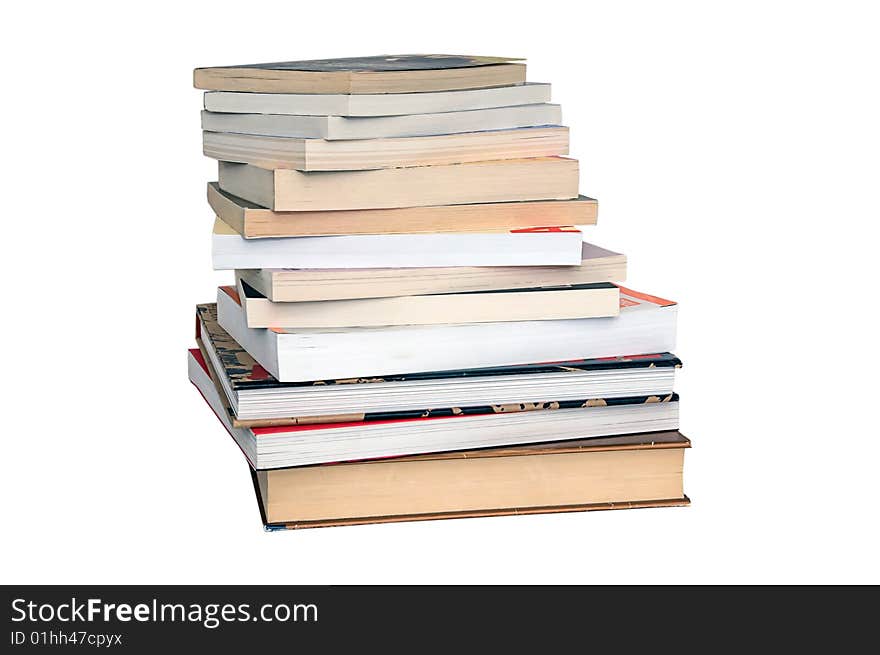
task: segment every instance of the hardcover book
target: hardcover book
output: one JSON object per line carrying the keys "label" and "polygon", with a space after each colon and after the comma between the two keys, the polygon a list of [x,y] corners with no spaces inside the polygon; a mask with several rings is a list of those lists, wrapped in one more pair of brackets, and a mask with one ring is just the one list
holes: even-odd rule
{"label": "hardcover book", "polygon": [[257,471],[250,469],[264,527],[268,530],[276,530],[424,520],[604,510],[687,506],[690,502],[683,490],[684,452],[691,442],[676,430],[622,436],[423,455],[379,460]]}

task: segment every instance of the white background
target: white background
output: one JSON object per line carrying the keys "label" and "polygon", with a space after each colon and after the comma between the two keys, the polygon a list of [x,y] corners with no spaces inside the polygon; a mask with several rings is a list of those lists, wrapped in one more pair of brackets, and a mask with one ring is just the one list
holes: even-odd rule
{"label": "white background", "polygon": [[[879,582],[877,524],[880,451],[877,321],[880,156],[876,4],[848,2],[580,2],[546,4],[506,2],[212,2],[130,6],[126,3],[20,3],[6,7],[2,69],[4,314],[3,322],[2,583],[62,583],[623,582]],[[691,508],[483,519],[263,533],[244,459],[186,379],[185,350],[193,345],[194,304],[212,300],[217,282],[228,279],[211,271],[206,181],[217,175],[215,163],[201,157],[200,94],[190,84],[194,66],[408,52],[444,52],[528,57],[528,79],[550,83],[572,133],[572,154],[581,160],[581,191],[600,200],[600,220],[588,238],[629,255],[631,287],[680,301],[682,429],[696,445],[686,460],[686,490],[693,500]]]}

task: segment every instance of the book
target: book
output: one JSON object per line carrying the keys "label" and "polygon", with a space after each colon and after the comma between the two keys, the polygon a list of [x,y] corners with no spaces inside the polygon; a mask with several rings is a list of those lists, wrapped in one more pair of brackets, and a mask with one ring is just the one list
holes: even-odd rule
{"label": "book", "polygon": [[277,302],[270,300],[239,279],[237,287],[226,287],[227,293],[237,293],[245,314],[247,325],[251,328],[285,327],[292,328],[377,327],[386,326],[570,319],[617,316],[619,312],[619,289],[607,282],[551,288],[519,289],[344,300],[292,302]]}
{"label": "book", "polygon": [[574,227],[537,228],[517,230],[484,232],[322,236],[246,240],[218,218],[215,222],[212,238],[212,257],[214,270],[265,268],[351,269],[380,267],[505,266],[556,265],[578,265],[581,261],[582,233]]}
{"label": "book", "polygon": [[268,170],[248,164],[219,162],[219,187],[226,192],[267,208],[282,211],[366,209],[529,200],[570,199],[578,196],[578,160],[560,157],[543,157],[529,159],[489,161],[447,165],[358,171],[306,172],[284,169]]}
{"label": "book", "polygon": [[196,322],[196,341],[206,360],[206,366],[230,412],[231,421],[236,427],[364,420],[402,411],[429,412],[428,408],[482,405],[528,408],[535,405],[586,398],[603,399],[643,396],[665,397],[671,395],[676,371],[682,362],[672,353],[662,353],[485,368],[432,371],[418,373],[280,383],[226,332],[218,325],[216,303],[197,305]]}
{"label": "book", "polygon": [[280,137],[334,140],[431,136],[543,126],[562,125],[561,106],[554,104],[541,104],[450,112],[392,116],[358,117],[269,114],[239,114],[202,111],[202,130],[213,132]]}
{"label": "book", "polygon": [[384,459],[258,471],[249,467],[265,529],[276,530],[426,520],[602,510],[687,506],[690,502],[684,492],[683,475],[684,453],[691,441],[675,430],[621,436],[524,445]]}
{"label": "book", "polygon": [[430,166],[496,160],[564,155],[568,153],[569,141],[568,129],[563,127],[526,127],[517,129],[430,136],[325,141],[319,138],[289,138],[213,132],[203,132],[203,155],[223,161],[251,164],[266,169],[290,169],[302,171],[343,171],[422,166]]}
{"label": "book", "polygon": [[544,83],[524,83],[509,86],[453,91],[409,93],[361,94],[324,94],[308,93],[294,94],[272,93],[250,93],[209,91],[204,93],[204,109],[213,112],[236,113],[335,116],[387,116],[436,113],[547,103],[551,101],[551,85]]}
{"label": "book", "polygon": [[324,463],[531,443],[537,440],[548,442],[643,432],[674,430],[678,429],[678,396],[673,394],[666,398],[627,398],[594,402],[584,399],[528,411],[505,412],[482,407],[454,408],[426,416],[329,423],[240,428],[233,427],[199,349],[188,352],[188,366],[190,378],[239,446],[254,469],[268,469]]}
{"label": "book", "polygon": [[368,94],[389,93],[410,93],[506,86],[525,82],[526,66],[520,59],[440,54],[405,54],[241,65],[198,68],[194,70],[193,83],[196,88],[207,90],[270,93]]}
{"label": "book", "polygon": [[341,269],[236,269],[236,278],[244,281],[268,299],[278,302],[295,302],[373,298],[450,293],[554,287],[602,282],[623,282],[626,278],[626,256],[583,241],[581,245],[581,263],[576,266],[521,266]]}
{"label": "book", "polygon": [[583,196],[565,200],[543,200],[360,210],[275,212],[223,191],[215,181],[207,186],[207,199],[216,216],[245,238],[263,238],[297,236],[323,236],[357,234],[382,234],[480,231],[498,229],[511,229],[560,225],[591,225],[597,222],[598,206],[597,200]]}
{"label": "book", "polygon": [[665,352],[675,350],[676,306],[674,302],[620,287],[620,313],[618,317],[581,319],[370,328],[326,328],[318,329],[248,328],[243,308],[237,296],[220,288],[217,297],[218,321],[221,327],[276,379],[287,382],[364,377],[442,370],[504,366],[540,362],[555,362],[634,354]]}

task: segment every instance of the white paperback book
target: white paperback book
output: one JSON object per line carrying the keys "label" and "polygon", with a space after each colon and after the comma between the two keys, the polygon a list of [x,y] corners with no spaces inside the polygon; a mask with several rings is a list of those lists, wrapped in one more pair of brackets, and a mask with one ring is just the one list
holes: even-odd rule
{"label": "white paperback book", "polygon": [[464,111],[396,116],[359,117],[222,113],[202,111],[202,129],[209,132],[232,133],[293,138],[311,138],[332,140],[413,137],[500,130],[562,124],[561,106],[553,104],[539,104]]}
{"label": "white paperback book", "polygon": [[298,302],[395,297],[541,287],[554,287],[610,281],[621,282],[626,281],[626,256],[585,242],[583,242],[580,266],[441,267],[400,269],[384,268],[360,269],[237,269],[236,275],[269,299],[278,302]]}
{"label": "white paperback book", "polygon": [[232,289],[221,287],[217,295],[218,324],[279,382],[298,382],[487,367],[665,352],[675,350],[677,306],[673,302],[620,287],[620,311],[617,317],[556,320],[407,326],[305,329],[249,328],[245,312],[237,293]]}
{"label": "white paperback book", "polygon": [[609,399],[643,396],[661,399],[673,393],[675,373],[681,362],[672,353],[664,353],[462,370],[414,373],[376,377],[285,383],[278,382],[218,325],[216,318],[216,305],[201,305],[198,311],[198,340],[229,407],[239,421],[258,421],[323,416],[334,416],[338,420],[361,420],[369,413],[411,411],[423,412],[427,408],[445,408],[490,405],[506,410],[505,405],[544,405],[580,399]]}
{"label": "white paperback book", "polygon": [[572,227],[540,228],[520,230],[486,232],[355,235],[245,239],[218,218],[214,226],[212,242],[213,266],[215,270],[276,268],[319,269],[408,268],[474,266],[575,266],[581,264],[582,232]]}
{"label": "white paperback book", "polygon": [[435,92],[374,94],[298,94],[230,92],[205,92],[204,97],[204,109],[213,112],[265,114],[315,115],[322,116],[386,116],[435,113],[548,103],[551,99],[551,85],[547,83],[525,83],[526,84],[490,88]]}
{"label": "white paperback book", "polygon": [[346,423],[281,426],[256,428],[235,427],[208,372],[191,351],[188,355],[189,377],[235,440],[255,470],[426,453],[534,443],[538,434],[542,442],[678,429],[678,399],[673,395],[668,401],[505,413],[499,413],[369,422],[357,421]]}

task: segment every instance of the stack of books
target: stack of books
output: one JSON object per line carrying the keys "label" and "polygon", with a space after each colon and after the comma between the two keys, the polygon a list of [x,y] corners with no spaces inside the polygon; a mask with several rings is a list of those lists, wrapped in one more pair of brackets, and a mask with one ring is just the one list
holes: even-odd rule
{"label": "stack of books", "polygon": [[196,348],[189,351],[189,376],[248,459],[265,527],[273,529],[473,516],[687,505],[682,485],[684,451],[691,443],[678,432],[678,396],[674,393],[676,304],[619,286],[626,276],[625,256],[585,242],[578,226],[596,224],[597,201],[579,194],[578,161],[568,158],[569,134],[547,84],[526,82],[526,63],[515,59],[443,55],[402,55],[196,69],[195,87],[206,90],[202,117],[204,154],[219,161],[219,181],[208,183],[207,198],[214,213],[213,266],[234,272],[236,284],[219,288],[216,303],[197,305]]}

